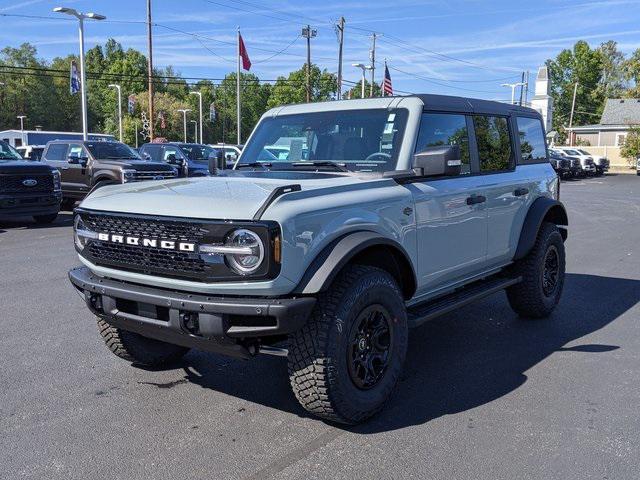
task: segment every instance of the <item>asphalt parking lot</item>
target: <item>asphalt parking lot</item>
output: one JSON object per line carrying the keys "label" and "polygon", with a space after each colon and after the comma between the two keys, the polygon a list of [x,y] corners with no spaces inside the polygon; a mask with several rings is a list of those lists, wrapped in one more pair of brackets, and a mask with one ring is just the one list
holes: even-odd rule
{"label": "asphalt parking lot", "polygon": [[289,390],[285,359],[265,356],[248,362],[192,351],[173,369],[151,371],[133,367],[109,353],[98,334],[95,322],[66,279],[67,270],[78,263],[71,240],[71,213],[63,213],[54,225],[42,228],[27,221],[4,223],[0,228],[1,277],[0,285],[0,478],[93,479],[205,478],[212,479],[314,478],[571,479],[636,479],[640,467],[640,178],[633,175],[613,175],[602,178],[563,182],[561,193],[570,217],[565,294],[551,319],[535,322],[518,320],[501,293],[413,330],[405,373],[390,406],[376,419],[359,427],[339,428],[306,415]]}

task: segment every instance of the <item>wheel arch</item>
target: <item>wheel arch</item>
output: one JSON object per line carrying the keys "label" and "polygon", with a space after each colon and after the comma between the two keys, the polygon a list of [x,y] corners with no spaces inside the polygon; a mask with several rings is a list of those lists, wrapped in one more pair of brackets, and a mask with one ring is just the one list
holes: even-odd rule
{"label": "wheel arch", "polygon": [[560,201],[546,197],[540,197],[533,202],[529,209],[525,218],[514,257],[514,261],[524,258],[534,246],[538,232],[543,222],[548,222],[553,223],[558,226],[564,242],[568,235],[568,218],[566,210],[564,206]]}
{"label": "wheel arch", "polygon": [[96,174],[92,180],[92,187],[94,187],[100,183],[101,182],[109,182],[120,183],[119,179],[115,176],[112,174],[105,172],[98,172],[100,173]]}
{"label": "wheel arch", "polygon": [[361,231],[348,234],[333,241],[318,254],[307,269],[302,279],[293,292],[299,294],[315,294],[327,290],[340,271],[349,264],[358,264],[372,266],[380,268],[392,275],[397,282],[406,300],[412,298],[416,290],[417,284],[416,275],[408,254],[402,246],[393,240],[369,231]]}

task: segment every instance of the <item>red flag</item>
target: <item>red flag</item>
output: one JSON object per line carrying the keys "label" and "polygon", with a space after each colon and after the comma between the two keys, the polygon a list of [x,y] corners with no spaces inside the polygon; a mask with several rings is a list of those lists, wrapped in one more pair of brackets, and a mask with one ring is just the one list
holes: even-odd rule
{"label": "red flag", "polygon": [[251,62],[248,55],[246,48],[241,35],[238,32],[239,50],[239,56],[241,57],[242,61],[242,65],[243,69],[249,71],[251,67]]}

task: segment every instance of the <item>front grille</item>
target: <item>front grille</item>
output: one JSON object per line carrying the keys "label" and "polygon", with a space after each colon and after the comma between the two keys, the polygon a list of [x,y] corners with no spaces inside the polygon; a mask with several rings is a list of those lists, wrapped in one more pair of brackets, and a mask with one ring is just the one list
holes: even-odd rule
{"label": "front grille", "polygon": [[[18,175],[14,174],[4,174],[0,176],[0,191],[4,193],[47,193],[52,192],[54,188],[53,181],[53,175],[49,174],[45,175],[40,174],[34,175],[30,175],[22,174]],[[22,183],[29,180],[34,180],[38,182],[32,186],[28,186]]]}
{"label": "front grille", "polygon": [[[89,242],[81,254],[94,264],[128,271],[174,278],[185,278],[195,281],[241,281],[247,278],[236,273],[226,265],[222,256],[208,256],[193,252],[148,246],[109,242],[95,239]],[[250,228],[261,237],[265,245],[270,245],[271,239],[280,231],[274,222],[239,222],[204,220],[185,220],[180,218],[139,215],[97,213],[80,209],[79,213],[86,228],[94,232],[168,241],[193,243],[197,245],[223,243],[231,231],[237,228]],[[279,265],[268,258],[252,278],[256,279],[273,278],[279,270]]]}
{"label": "front grille", "polygon": [[147,180],[152,180],[158,177],[167,178],[175,178],[177,175],[175,171],[169,171],[163,170],[165,171],[137,171],[134,178],[138,181]]}

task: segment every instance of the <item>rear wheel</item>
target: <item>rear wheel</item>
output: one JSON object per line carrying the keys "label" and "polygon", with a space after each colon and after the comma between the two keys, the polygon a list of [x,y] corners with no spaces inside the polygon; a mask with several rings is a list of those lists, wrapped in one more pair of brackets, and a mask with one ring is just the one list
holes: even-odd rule
{"label": "rear wheel", "polygon": [[41,215],[37,215],[33,216],[34,221],[38,224],[49,224],[55,221],[58,215],[56,212],[55,214]]}
{"label": "rear wheel", "polygon": [[320,295],[312,316],[303,328],[290,336],[288,366],[291,385],[296,398],[306,410],[325,419],[341,423],[353,424],[361,422],[374,415],[382,409],[390,396],[400,375],[406,354],[408,334],[406,312],[403,298],[395,281],[387,272],[378,268],[354,265],[346,267],[327,292]]}
{"label": "rear wheel", "polygon": [[523,278],[521,283],[512,286],[507,289],[507,296],[512,309],[522,317],[531,318],[543,318],[549,316],[559,301],[563,290],[565,271],[565,252],[563,240],[557,226],[551,223],[544,222],[539,230],[535,245],[529,254],[515,265],[515,273]]}
{"label": "rear wheel", "polygon": [[178,360],[190,350],[188,348],[141,336],[141,335],[114,327],[98,317],[97,322],[99,331],[104,340],[106,345],[112,353],[121,358],[130,362],[142,365],[155,367],[172,363]]}

